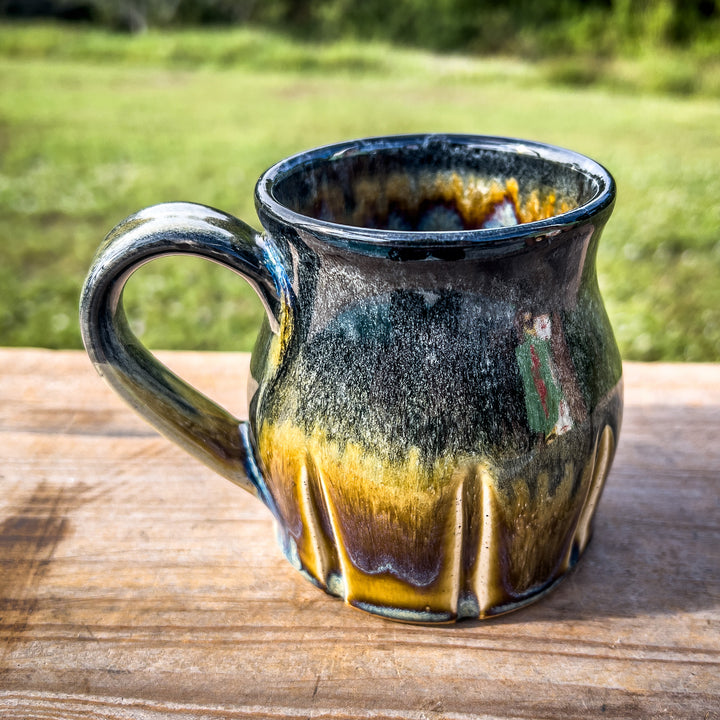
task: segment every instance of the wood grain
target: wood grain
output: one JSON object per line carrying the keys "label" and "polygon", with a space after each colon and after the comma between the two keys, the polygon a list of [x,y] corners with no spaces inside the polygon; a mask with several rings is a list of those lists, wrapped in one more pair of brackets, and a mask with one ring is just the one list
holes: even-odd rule
{"label": "wood grain", "polygon": [[[83,353],[0,349],[0,717],[7,718],[419,718],[720,718],[720,365],[626,365],[626,414],[617,459],[600,505],[593,542],[581,564],[554,593],[528,609],[496,620],[430,628],[398,625],[354,611],[314,588],[288,565],[275,546],[271,515],[252,497],[213,474],[160,437],[117,400],[95,374]],[[160,356],[182,375],[238,415],[244,414],[247,355],[168,353]]]}

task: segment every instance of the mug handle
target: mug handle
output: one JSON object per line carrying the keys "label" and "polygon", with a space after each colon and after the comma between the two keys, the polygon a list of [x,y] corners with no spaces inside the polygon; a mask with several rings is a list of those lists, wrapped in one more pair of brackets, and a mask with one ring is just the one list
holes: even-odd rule
{"label": "mug handle", "polygon": [[272,509],[273,504],[255,459],[249,422],[239,420],[177,376],[155,358],[131,331],[123,308],[122,295],[127,279],[143,264],[163,256],[180,254],[201,256],[233,270],[250,283],[262,301],[272,330],[287,339],[294,295],[277,247],[273,241],[236,218],[206,206],[188,203],[168,203],[147,208],[129,217],[112,230],[98,250],[82,290],[80,305],[80,324],[85,347],[97,371],[118,394],[159,431],[215,471],[254,494]]}

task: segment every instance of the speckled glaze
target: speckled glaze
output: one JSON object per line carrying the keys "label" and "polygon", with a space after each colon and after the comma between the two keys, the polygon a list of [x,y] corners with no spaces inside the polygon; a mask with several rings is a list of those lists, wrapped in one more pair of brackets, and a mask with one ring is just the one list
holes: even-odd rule
{"label": "speckled glaze", "polygon": [[[368,139],[313,150],[278,163],[259,179],[255,200],[264,234],[217,210],[187,203],[155,206],[130,217],[110,233],[90,270],[81,301],[81,324],[88,354],[107,381],[156,427],[219,472],[257,495],[275,516],[280,544],[291,563],[318,586],[359,608],[397,620],[431,623],[492,616],[525,605],[552,587],[576,563],[590,539],[592,519],[613,457],[622,413],[621,362],[596,281],[595,258],[600,234],[612,210],[616,190],[610,174],[595,162],[569,151],[532,142],[476,136],[427,135]],[[252,357],[249,422],[240,422],[170,373],[132,336],[122,310],[122,289],[131,272],[151,258],[177,252],[202,255],[232,268],[253,284],[268,311]]]}

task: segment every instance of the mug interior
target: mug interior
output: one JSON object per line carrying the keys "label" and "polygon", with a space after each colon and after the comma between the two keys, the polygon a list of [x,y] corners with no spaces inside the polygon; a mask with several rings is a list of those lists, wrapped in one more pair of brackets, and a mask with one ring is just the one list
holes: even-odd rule
{"label": "mug interior", "polygon": [[596,164],[574,153],[538,144],[489,139],[485,142],[472,142],[469,136],[413,136],[388,142],[366,141],[323,149],[300,156],[275,177],[270,190],[273,199],[295,213],[317,220],[351,227],[408,232],[449,232],[506,227],[553,218],[585,206],[607,190],[599,176],[586,166]]}

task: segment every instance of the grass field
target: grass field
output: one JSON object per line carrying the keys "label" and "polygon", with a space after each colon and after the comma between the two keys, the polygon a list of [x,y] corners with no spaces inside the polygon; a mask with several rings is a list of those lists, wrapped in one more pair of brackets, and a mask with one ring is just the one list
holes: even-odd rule
{"label": "grass field", "polygon": [[[163,201],[185,199],[218,206],[257,226],[252,200],[254,181],[266,167],[291,153],[320,144],[365,135],[429,131],[505,134],[560,144],[591,155],[611,169],[620,186],[617,207],[603,238],[599,257],[600,283],[625,359],[720,360],[720,101],[711,86],[685,96],[659,93],[641,65],[625,75],[646,78],[630,88],[606,81],[584,87],[561,85],[547,67],[510,59],[437,58],[426,54],[380,47],[343,44],[314,49],[254,31],[172,33],[129,38],[100,32],[5,26],[0,31],[0,345],[81,347],[76,315],[79,289],[96,247],[113,224],[141,207]],[[172,257],[143,268],[129,283],[126,300],[132,323],[153,348],[250,349],[261,312],[259,301],[232,273],[202,261]]]}

